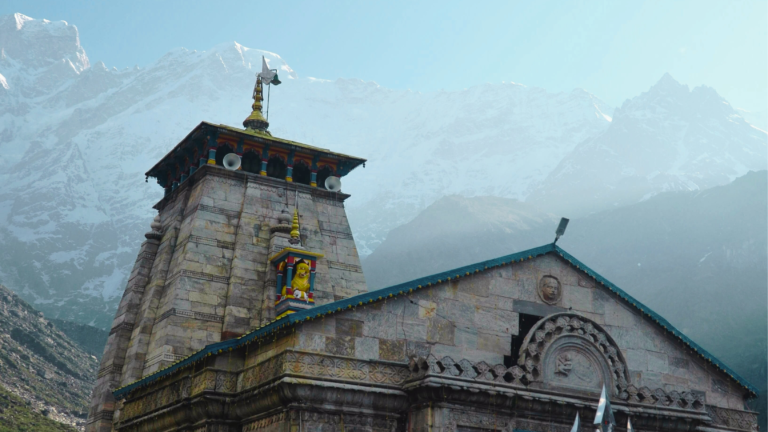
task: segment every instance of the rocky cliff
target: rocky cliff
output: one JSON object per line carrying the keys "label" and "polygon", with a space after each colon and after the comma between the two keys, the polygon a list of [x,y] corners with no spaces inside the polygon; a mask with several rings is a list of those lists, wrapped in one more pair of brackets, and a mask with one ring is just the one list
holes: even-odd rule
{"label": "rocky cliff", "polygon": [[[23,408],[16,401],[18,397],[29,412],[29,416],[34,419],[41,415],[50,419],[79,428],[84,427],[91,389],[94,383],[98,367],[97,358],[85,351],[62,332],[50,321],[11,291],[0,285],[0,384],[11,397],[4,393],[0,397],[13,407]],[[0,423],[16,421],[22,421],[25,415],[20,411],[13,420],[6,415],[5,420],[0,419]]]}

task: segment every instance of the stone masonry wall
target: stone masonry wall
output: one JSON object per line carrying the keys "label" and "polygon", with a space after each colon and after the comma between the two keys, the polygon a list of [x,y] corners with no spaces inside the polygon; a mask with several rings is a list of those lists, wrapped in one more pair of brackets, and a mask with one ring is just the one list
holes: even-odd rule
{"label": "stone masonry wall", "polygon": [[346,198],[307,186],[241,172],[231,172],[215,166],[205,166],[180,187],[161,209],[161,220],[168,228],[160,248],[162,259],[157,264],[138,313],[141,326],[133,331],[129,348],[131,365],[121,381],[128,383],[154,372],[214,342],[244,334],[274,318],[269,312],[274,306],[267,297],[277,288],[267,283],[270,256],[277,252],[269,250],[269,227],[276,225],[281,212],[298,208],[304,248],[326,255],[318,261],[315,298],[319,305],[358,294],[367,290],[342,200]]}
{"label": "stone masonry wall", "polygon": [[[559,257],[550,254],[533,260],[492,269],[479,274],[416,291],[411,295],[356,308],[297,326],[296,349],[353,357],[363,360],[375,359],[406,363],[409,357],[432,355],[438,358],[449,356],[455,360],[466,359],[472,362],[484,361],[490,365],[503,363],[504,357],[511,355],[511,338],[518,335],[519,312],[543,316],[559,312],[574,312],[597,322],[614,338],[627,362],[631,383],[637,387],[660,388],[667,392],[695,390],[706,393],[707,404],[743,410],[743,391],[723,374],[639,313],[621,303],[614,295]],[[557,277],[562,286],[562,298],[554,305],[545,304],[538,293],[538,281],[545,275]]]}
{"label": "stone masonry wall", "polygon": [[[399,298],[390,298],[314,319],[213,357],[180,374],[191,374],[190,396],[206,390],[242,394],[233,407],[240,417],[234,430],[263,430],[296,426],[297,419],[305,430],[351,430],[382,432],[396,430],[458,432],[486,429],[568,432],[575,411],[562,410],[561,397],[595,397],[598,385],[574,388],[553,387],[534,379],[507,381],[518,393],[513,405],[508,393],[496,399],[496,391],[485,393],[482,389],[506,384],[487,373],[493,365],[512,360],[511,339],[525,337],[520,328],[520,315],[572,317],[568,329],[555,323],[546,331],[562,330],[559,337],[552,336],[553,343],[585,335],[593,335],[607,353],[616,346],[627,366],[630,384],[668,392],[707,398],[699,403],[650,403],[647,411],[685,409],[670,416],[636,416],[638,430],[688,430],[686,425],[713,417],[712,431],[723,425],[753,431],[754,413],[744,413],[742,390],[644,317],[556,255],[549,254],[414,291]],[[171,389],[175,377],[138,391],[145,395],[125,405],[127,421],[147,414],[147,428],[126,430],[162,430],[154,416],[178,416],[186,409],[185,392]],[[538,286],[542,277],[556,278],[561,283],[561,298],[546,304]],[[626,406],[643,413],[644,402],[617,401],[617,416],[626,416]],[[541,350],[543,359],[560,358],[553,351]],[[209,414],[208,426],[219,423],[218,414]],[[408,363],[411,358],[429,356],[428,362]],[[492,369],[500,377],[516,368]],[[274,378],[286,374],[275,394]],[[582,419],[595,408],[581,405]],[[441,390],[432,388],[444,378],[449,382]],[[412,380],[420,375],[431,382],[424,385]],[[286,405],[284,398],[300,402],[300,407]],[[456,363],[442,358],[449,355]],[[535,397],[525,397],[530,390]]]}
{"label": "stone masonry wall", "polygon": [[121,387],[141,378],[147,359],[147,354],[149,347],[149,342],[157,315],[157,309],[163,292],[173,256],[175,251],[184,208],[187,198],[187,194],[181,194],[160,213],[163,230],[163,234],[150,275],[150,279],[144,291],[126,355],[126,361],[121,380]]}
{"label": "stone masonry wall", "polygon": [[156,239],[147,239],[142,245],[119,306],[107,341],[97,377],[97,381],[92,393],[92,399],[89,411],[88,429],[92,431],[102,431],[111,429],[112,416],[115,410],[115,400],[110,392],[119,386],[126,360],[131,334],[136,322],[142,296],[146,286],[159,243]]}

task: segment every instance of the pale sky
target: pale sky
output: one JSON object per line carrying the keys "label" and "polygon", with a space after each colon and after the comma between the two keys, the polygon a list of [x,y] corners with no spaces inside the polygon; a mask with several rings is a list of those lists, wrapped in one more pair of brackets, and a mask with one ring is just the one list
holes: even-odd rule
{"label": "pale sky", "polygon": [[6,0],[0,3],[0,14],[23,13],[37,19],[64,20],[79,27],[82,44],[92,62],[104,61],[109,67],[146,66],[176,47],[201,50],[229,41],[279,54],[301,77],[336,78],[358,78],[392,88],[418,91],[455,90],[486,82],[512,81],[557,92],[583,88],[614,106],[648,89],[667,71],[679,81],[692,87],[704,84],[714,88],[736,107],[765,113],[768,109],[768,1],[670,1],[461,1],[321,1],[163,1],[97,2]]}

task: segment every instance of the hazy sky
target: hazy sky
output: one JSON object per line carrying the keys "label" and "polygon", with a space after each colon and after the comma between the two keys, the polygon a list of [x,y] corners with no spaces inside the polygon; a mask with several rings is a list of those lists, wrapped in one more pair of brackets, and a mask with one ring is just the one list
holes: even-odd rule
{"label": "hazy sky", "polygon": [[92,62],[103,61],[110,67],[145,66],[176,46],[204,50],[223,42],[236,41],[248,47],[277,52],[301,75],[332,79],[342,77],[372,80],[386,87],[422,91],[461,89],[483,82],[512,81],[560,92],[582,87],[615,106],[649,88],[666,72],[691,87],[703,84],[713,87],[736,107],[767,112],[768,76],[768,1],[527,1],[523,2],[501,1],[428,2],[406,1],[271,1],[163,1],[97,2],[6,0],[0,3],[0,14],[20,12],[32,17],[67,21],[78,26],[82,43]]}

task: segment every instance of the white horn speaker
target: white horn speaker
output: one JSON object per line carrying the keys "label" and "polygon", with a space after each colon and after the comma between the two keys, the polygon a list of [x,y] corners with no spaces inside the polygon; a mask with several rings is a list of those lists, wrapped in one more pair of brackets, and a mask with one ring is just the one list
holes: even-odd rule
{"label": "white horn speaker", "polygon": [[330,191],[335,192],[336,192],[340,191],[341,187],[341,182],[339,178],[334,176],[329,176],[325,181],[325,188]]}
{"label": "white horn speaker", "polygon": [[222,162],[224,167],[228,170],[237,170],[241,165],[241,158],[237,154],[233,153],[228,153],[230,154],[225,155]]}

